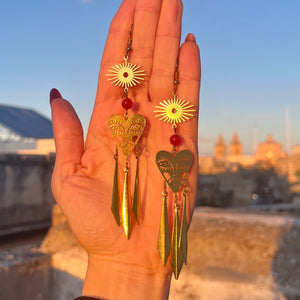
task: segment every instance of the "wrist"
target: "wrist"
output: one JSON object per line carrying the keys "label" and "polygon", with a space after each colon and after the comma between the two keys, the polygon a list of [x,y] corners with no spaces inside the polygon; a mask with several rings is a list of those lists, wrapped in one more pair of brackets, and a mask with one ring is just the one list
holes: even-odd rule
{"label": "wrist", "polygon": [[166,271],[164,272],[156,272],[137,265],[131,265],[124,263],[117,263],[104,260],[97,257],[89,256],[89,260],[87,272],[82,293],[83,295],[98,298],[104,298],[110,300],[122,300],[149,299],[164,300],[168,299],[171,277],[171,273]]}

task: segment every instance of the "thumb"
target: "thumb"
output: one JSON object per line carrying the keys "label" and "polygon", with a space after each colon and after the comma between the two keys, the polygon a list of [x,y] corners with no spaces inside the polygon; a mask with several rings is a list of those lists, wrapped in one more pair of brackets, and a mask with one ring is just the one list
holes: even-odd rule
{"label": "thumb", "polygon": [[64,100],[57,89],[52,89],[50,92],[50,102],[52,114],[52,121],[54,137],[56,149],[56,158],[52,181],[52,187],[54,196],[58,195],[57,193],[60,189],[62,181],[72,175],[81,168],[81,160],[84,150],[84,143],[82,126],[78,117],[73,107],[68,101]]}

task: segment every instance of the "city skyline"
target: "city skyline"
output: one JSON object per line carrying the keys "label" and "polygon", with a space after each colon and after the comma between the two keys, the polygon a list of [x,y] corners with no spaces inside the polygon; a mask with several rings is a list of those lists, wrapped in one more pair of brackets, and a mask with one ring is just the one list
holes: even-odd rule
{"label": "city skyline", "polygon": [[214,156],[215,151],[215,147],[218,143],[221,136],[221,138],[226,148],[226,155],[230,155],[230,151],[229,149],[235,136],[236,135],[241,146],[241,155],[254,156],[256,155],[259,147],[259,145],[264,143],[271,137],[274,142],[278,142],[281,146],[281,152],[284,153],[293,154],[293,146],[299,146],[300,144],[293,145],[291,146],[289,151],[286,150],[286,144],[283,144],[274,138],[274,134],[270,133],[264,137],[265,138],[261,140],[257,140],[257,134],[256,129],[255,127],[252,133],[252,150],[249,152],[245,152],[243,139],[242,141],[238,132],[239,131],[234,131],[230,136],[230,132],[225,138],[221,131],[213,140],[213,138],[205,142],[211,142],[211,148],[209,152],[203,153],[199,153],[201,157],[202,156]]}
{"label": "city skyline", "polygon": [[[300,21],[298,15],[300,8],[300,2],[295,0],[286,2],[269,0],[263,1],[254,0],[248,3],[235,0],[228,2],[218,0],[214,2],[183,0],[184,10],[182,32],[182,41],[189,32],[193,32],[200,47],[202,66],[202,76],[200,100],[199,137],[199,155],[211,153],[220,132],[228,143],[236,130],[244,147],[244,154],[253,154],[253,131],[256,127],[257,142],[263,142],[269,133],[286,148],[286,131],[285,110],[287,106],[290,111],[290,146],[300,143],[300,63],[300,42],[297,37],[300,31]],[[50,118],[50,110],[48,98],[50,88],[57,87],[64,97],[73,104],[83,124],[86,134],[96,92],[98,72],[103,49],[110,22],[121,1],[119,0],[107,2],[96,0],[87,1],[73,0],[51,0],[26,2],[18,0],[3,3],[0,13],[0,34],[2,42],[0,50],[0,103],[35,109]]]}

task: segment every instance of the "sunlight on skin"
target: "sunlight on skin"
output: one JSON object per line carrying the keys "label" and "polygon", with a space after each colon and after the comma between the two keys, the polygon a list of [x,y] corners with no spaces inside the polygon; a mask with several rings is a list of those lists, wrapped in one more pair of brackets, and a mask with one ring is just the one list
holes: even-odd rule
{"label": "sunlight on skin", "polygon": [[[180,0],[124,0],[112,22],[103,55],[99,77],[97,96],[87,136],[85,148],[81,124],[71,104],[62,98],[58,91],[52,90],[51,100],[53,127],[57,152],[52,181],[52,189],[56,200],[66,216],[74,234],[88,254],[88,268],[82,295],[115,299],[168,299],[171,276],[170,262],[163,268],[157,249],[157,239],[161,215],[163,179],[155,163],[155,156],[158,151],[172,149],[168,139],[172,134],[171,126],[158,120],[153,112],[159,102],[170,97],[174,88],[173,79],[177,57],[179,56],[179,80],[178,93],[179,97],[186,99],[198,109],[200,82],[200,62],[199,51],[193,35],[188,35],[185,43],[179,48],[181,28],[182,4]],[[130,27],[134,23],[132,54],[130,60],[144,69],[147,75],[144,84],[130,91],[130,97],[138,107],[138,113],[142,114],[147,120],[146,130],[140,140],[143,150],[140,161],[141,221],[139,226],[134,225],[129,242],[125,237],[122,229],[116,225],[110,206],[113,179],[115,142],[107,126],[107,120],[113,114],[122,114],[120,88],[112,85],[105,76],[110,66],[122,62]],[[194,162],[197,162],[197,116],[185,123],[180,132],[185,139],[181,149],[187,149],[194,154]],[[195,199],[198,165],[194,163],[190,172],[188,181],[191,191],[188,197],[187,210],[187,219],[190,224]],[[131,156],[128,163],[133,166],[135,157]],[[125,164],[124,159],[120,159],[121,169]]]}

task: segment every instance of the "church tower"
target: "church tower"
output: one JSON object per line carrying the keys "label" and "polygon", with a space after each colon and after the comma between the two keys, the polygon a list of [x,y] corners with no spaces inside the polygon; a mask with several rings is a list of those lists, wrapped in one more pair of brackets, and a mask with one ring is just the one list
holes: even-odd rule
{"label": "church tower", "polygon": [[242,146],[240,142],[239,141],[238,136],[236,132],[234,132],[232,140],[230,146],[229,151],[229,155],[232,156],[238,156],[242,155]]}
{"label": "church tower", "polygon": [[226,146],[224,142],[223,136],[220,134],[219,134],[217,143],[215,144],[214,151],[214,155],[215,159],[225,159],[226,157]]}

